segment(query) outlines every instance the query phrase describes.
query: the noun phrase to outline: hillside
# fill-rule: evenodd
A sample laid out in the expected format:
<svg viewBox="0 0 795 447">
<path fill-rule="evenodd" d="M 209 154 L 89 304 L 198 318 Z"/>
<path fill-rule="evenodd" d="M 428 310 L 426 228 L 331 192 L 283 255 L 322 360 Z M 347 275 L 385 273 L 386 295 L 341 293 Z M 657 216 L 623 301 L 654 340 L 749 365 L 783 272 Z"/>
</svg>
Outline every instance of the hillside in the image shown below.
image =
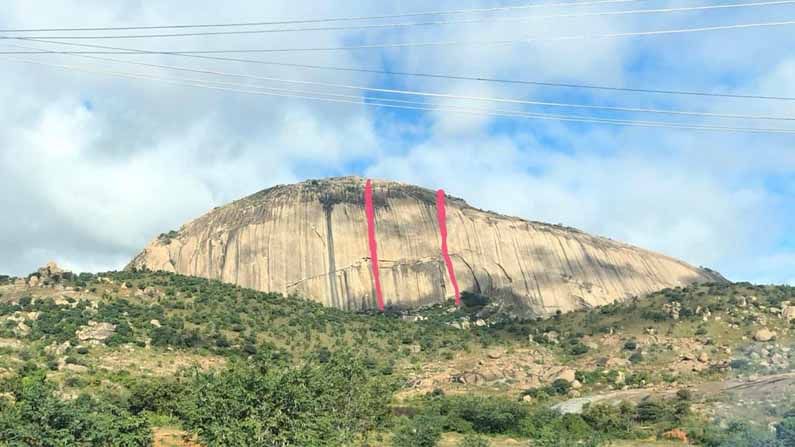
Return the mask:
<svg viewBox="0 0 795 447">
<path fill-rule="evenodd" d="M 188 435 L 201 445 L 424 445 L 418 437 L 439 438 L 442 445 L 474 445 L 477 435 L 497 446 L 575 445 L 578 439 L 597 446 L 609 439 L 645 446 L 681 432 L 698 445 L 743 446 L 737 439 L 775 437 L 768 428 L 786 419 L 795 405 L 795 350 L 795 288 L 741 284 L 707 284 L 664 290 L 642 299 L 531 321 L 504 320 L 487 295 L 465 294 L 461 309 L 447 302 L 409 312 L 355 314 L 321 306 L 313 302 L 170 273 L 122 272 L 75 276 L 51 266 L 26 279 L 7 279 L 0 282 L 0 394 L 0 439 L 10 445 L 57 445 L 30 441 L 55 436 L 80 442 L 86 430 L 107 440 L 85 445 L 148 445 L 154 428 L 159 437 Z M 31 415 L 43 413 L 69 415 L 59 427 Z M 280 440 L 258 444 L 251 439 Z"/>
<path fill-rule="evenodd" d="M 255 289 L 304 296 L 331 307 L 352 310 L 375 308 L 375 299 L 363 199 L 364 178 L 345 177 L 273 187 L 214 210 L 173 231 L 160 235 L 129 264 L 128 269 L 159 270 L 214 279 Z M 455 274 L 462 290 L 504 297 L 523 304 L 524 314 L 547 315 L 602 305 L 667 288 L 703 282 L 724 281 L 720 275 L 665 256 L 566 227 L 524 220 L 473 208 L 459 198 L 447 197 L 446 206 L 449 248 Z M 440 235 L 434 191 L 397 182 L 375 181 L 374 190 L 375 219 L 380 276 L 387 306 L 413 308 L 444 301 L 455 294 L 440 254 Z"/>
</svg>

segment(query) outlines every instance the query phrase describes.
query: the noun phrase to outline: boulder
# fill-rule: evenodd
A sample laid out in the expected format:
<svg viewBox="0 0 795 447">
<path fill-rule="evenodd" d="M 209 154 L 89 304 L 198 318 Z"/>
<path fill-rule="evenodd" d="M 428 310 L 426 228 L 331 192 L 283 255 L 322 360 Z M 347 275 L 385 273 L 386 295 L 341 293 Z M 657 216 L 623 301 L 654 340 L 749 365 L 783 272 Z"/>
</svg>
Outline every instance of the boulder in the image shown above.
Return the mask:
<svg viewBox="0 0 795 447">
<path fill-rule="evenodd" d="M 332 307 L 357 311 L 374 306 L 372 269 L 366 234 L 367 225 L 364 196 L 366 178 L 347 177 L 306 181 L 299 184 L 275 186 L 213 210 L 173 232 L 157 237 L 130 262 L 127 269 L 145 269 L 206 277 L 264 291 L 300 295 Z M 449 251 L 454 254 L 453 267 L 461 291 L 491 290 L 537 315 L 546 316 L 602 305 L 631 296 L 694 283 L 726 281 L 717 274 L 662 255 L 563 226 L 530 221 L 476 209 L 461 199 L 448 196 L 446 200 Z M 435 191 L 397 182 L 376 180 L 371 183 L 373 203 L 378 219 L 377 234 L 383 295 L 390 307 L 415 308 L 444 302 L 454 294 L 440 253 Z M 476 326 L 486 324 L 486 319 L 475 321 Z"/>
<path fill-rule="evenodd" d="M 555 376 L 554 380 L 564 380 L 569 383 L 573 383 L 576 379 L 576 370 L 569 368 L 564 368 L 558 372 Z"/>
<path fill-rule="evenodd" d="M 82 327 L 76 331 L 76 335 L 79 340 L 91 344 L 100 344 L 115 333 L 116 326 L 110 323 L 89 321 L 88 325 Z"/>
<path fill-rule="evenodd" d="M 698 361 L 702 363 L 708 363 L 710 359 L 708 354 L 705 352 L 701 352 L 698 357 Z"/>
<path fill-rule="evenodd" d="M 781 316 L 782 316 L 782 318 L 789 322 L 795 320 L 795 306 L 788 306 L 783 308 Z"/>
<path fill-rule="evenodd" d="M 775 338 L 776 334 L 767 328 L 764 328 L 757 331 L 754 335 L 754 340 L 761 342 L 769 342 Z"/>
</svg>

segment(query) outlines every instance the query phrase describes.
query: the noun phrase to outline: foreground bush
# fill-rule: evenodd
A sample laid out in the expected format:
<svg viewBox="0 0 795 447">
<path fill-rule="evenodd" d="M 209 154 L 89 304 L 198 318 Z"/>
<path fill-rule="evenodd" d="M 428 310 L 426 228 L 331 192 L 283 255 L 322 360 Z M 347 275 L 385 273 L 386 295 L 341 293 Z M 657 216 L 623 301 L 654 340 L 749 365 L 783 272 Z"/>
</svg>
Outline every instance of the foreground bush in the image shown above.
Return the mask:
<svg viewBox="0 0 795 447">
<path fill-rule="evenodd" d="M 324 363 L 312 363 L 300 368 L 271 368 L 266 364 L 242 364 L 219 373 L 199 374 L 193 386 L 192 395 L 182 416 L 185 427 L 197 435 L 204 447 L 237 446 L 331 446 L 348 445 L 377 427 L 386 416 L 394 387 L 390 380 L 380 375 L 360 358 L 345 354 L 334 354 Z"/>
<path fill-rule="evenodd" d="M 46 381 L 44 374 L 36 371 L 18 378 L 8 385 L 14 400 L 0 400 L 0 445 L 12 447 L 34 446 L 42 447 L 91 446 L 116 447 L 145 447 L 152 445 L 152 432 L 144 418 L 132 415 L 126 410 L 110 403 L 93 397 L 83 396 L 71 401 L 65 401 L 56 396 L 54 386 Z"/>
</svg>

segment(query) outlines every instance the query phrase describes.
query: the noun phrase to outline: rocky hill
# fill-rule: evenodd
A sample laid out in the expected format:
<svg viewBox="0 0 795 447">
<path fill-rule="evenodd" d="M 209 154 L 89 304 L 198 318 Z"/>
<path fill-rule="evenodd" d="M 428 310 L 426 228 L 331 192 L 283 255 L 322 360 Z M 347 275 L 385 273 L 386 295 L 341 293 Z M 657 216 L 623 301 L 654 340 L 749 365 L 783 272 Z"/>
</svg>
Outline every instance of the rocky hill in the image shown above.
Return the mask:
<svg viewBox="0 0 795 447">
<path fill-rule="evenodd" d="M 214 210 L 174 231 L 158 236 L 128 265 L 128 269 L 145 269 L 205 277 L 260 290 L 305 296 L 331 307 L 354 310 L 376 307 L 363 199 L 364 178 L 344 177 L 273 187 Z M 697 283 L 723 281 L 720 275 L 666 256 L 562 226 L 530 221 L 476 209 L 459 198 L 447 197 L 448 242 L 455 273 L 462 290 L 510 298 L 537 316 L 597 306 L 667 288 Z M 441 302 L 454 295 L 440 252 L 440 236 L 434 192 L 420 187 L 389 181 L 374 181 L 374 199 L 380 275 L 387 306 L 410 308 Z"/>
</svg>

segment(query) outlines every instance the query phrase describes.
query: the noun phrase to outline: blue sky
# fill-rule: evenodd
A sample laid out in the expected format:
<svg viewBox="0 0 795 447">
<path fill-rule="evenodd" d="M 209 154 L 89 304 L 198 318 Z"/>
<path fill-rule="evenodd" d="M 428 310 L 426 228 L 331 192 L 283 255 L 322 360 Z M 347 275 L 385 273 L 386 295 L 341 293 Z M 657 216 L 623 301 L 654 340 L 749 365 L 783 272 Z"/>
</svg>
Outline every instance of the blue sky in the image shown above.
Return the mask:
<svg viewBox="0 0 795 447">
<path fill-rule="evenodd" d="M 10 214 L 0 221 L 0 273 L 25 274 L 52 258 L 78 271 L 120 268 L 150 239 L 216 206 L 275 184 L 326 176 L 355 174 L 441 187 L 479 207 L 536 220 L 566 224 L 717 269 L 732 279 L 795 284 L 795 136 L 754 135 L 568 123 L 388 109 L 234 93 L 70 71 L 0 60 L 0 119 L 0 206 Z M 495 46 L 464 46 L 252 55 L 246 57 L 297 63 L 660 89 L 712 91 L 795 97 L 795 26 L 652 37 Z M 774 21 L 795 20 L 795 4 L 725 11 L 470 24 L 397 30 L 323 32 L 226 37 L 90 42 L 147 49 L 276 48 L 415 41 L 519 39 L 523 36 L 597 34 Z M 11 0 L 0 14 L 0 27 L 116 26 L 230 22 L 317 17 L 373 15 L 428 10 L 427 2 L 251 1 L 190 1 L 156 2 L 87 0 L 78 11 L 64 2 Z M 237 63 L 194 60 L 165 56 L 140 56 L 146 62 L 298 80 L 426 91 L 455 95 L 497 97 L 631 107 L 679 109 L 713 113 L 795 115 L 794 101 L 764 101 L 612 92 L 299 69 Z M 425 101 L 429 107 L 480 107 L 640 120 L 666 120 L 690 124 L 754 125 L 746 121 L 508 106 L 436 97 Z M 505 15 L 667 8 L 724 3 L 706 0 L 639 0 L 623 4 L 520 10 Z M 126 65 L 101 64 L 69 56 L 44 55 L 24 58 L 94 69 L 109 69 L 177 79 L 202 76 Z M 435 1 L 432 10 L 519 5 L 522 1 Z M 768 122 L 759 125 L 795 128 L 795 122 Z M 351 94 L 351 90 L 325 88 L 325 92 Z M 361 95 L 371 102 L 384 95 Z"/>
</svg>

